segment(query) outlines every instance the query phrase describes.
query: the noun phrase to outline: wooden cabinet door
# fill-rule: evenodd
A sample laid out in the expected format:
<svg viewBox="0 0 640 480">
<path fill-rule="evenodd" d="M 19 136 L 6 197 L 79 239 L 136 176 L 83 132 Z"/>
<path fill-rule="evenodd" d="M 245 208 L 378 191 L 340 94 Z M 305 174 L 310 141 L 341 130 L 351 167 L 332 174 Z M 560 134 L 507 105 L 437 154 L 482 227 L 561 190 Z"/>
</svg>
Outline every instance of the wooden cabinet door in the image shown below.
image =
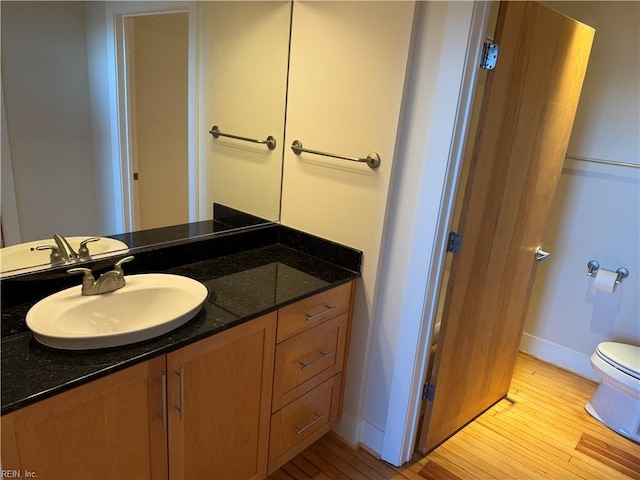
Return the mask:
<svg viewBox="0 0 640 480">
<path fill-rule="evenodd" d="M 120 479 L 167 478 L 166 432 L 162 420 L 162 395 L 160 378 L 165 369 L 165 357 L 163 356 L 134 366 L 39 402 L 2 417 L 2 470 L 19 471 L 23 477 L 32 476 L 40 480 L 49 479 Z"/>
<path fill-rule="evenodd" d="M 272 313 L 230 329 L 171 353 L 167 355 L 169 428 L 169 470 L 171 479 L 261 479 L 266 477 L 272 385 L 274 362 L 276 313 Z"/>
<path fill-rule="evenodd" d="M 510 384 L 536 270 L 535 252 L 542 242 L 553 195 L 563 164 L 594 35 L 593 29 L 534 2 L 503 2 L 499 11 L 496 38 L 501 50 L 496 68 L 488 74 L 477 137 L 464 198 L 459 230 L 464 238 L 460 253 L 455 256 L 452 264 L 432 380 L 435 387 L 434 399 L 427 404 L 418 450 L 425 452 L 435 447 L 507 394 Z"/>
</svg>

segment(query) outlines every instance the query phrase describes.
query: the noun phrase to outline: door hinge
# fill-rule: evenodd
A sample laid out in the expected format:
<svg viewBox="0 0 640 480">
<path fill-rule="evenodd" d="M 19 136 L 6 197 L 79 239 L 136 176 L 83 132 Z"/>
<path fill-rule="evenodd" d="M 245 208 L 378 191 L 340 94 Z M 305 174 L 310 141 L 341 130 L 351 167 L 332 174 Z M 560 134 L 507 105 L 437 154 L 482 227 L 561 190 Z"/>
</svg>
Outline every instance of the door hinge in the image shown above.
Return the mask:
<svg viewBox="0 0 640 480">
<path fill-rule="evenodd" d="M 139 180 L 139 176 L 138 172 L 134 172 L 133 175 L 133 179 L 134 181 L 138 181 Z"/>
<path fill-rule="evenodd" d="M 434 385 L 427 382 L 423 385 L 422 395 L 422 399 L 427 401 L 429 402 L 433 402 L 434 397 L 435 393 L 435 385 Z"/>
<path fill-rule="evenodd" d="M 452 230 L 449 234 L 447 243 L 446 252 L 449 253 L 456 253 L 456 254 L 460 252 L 462 239 L 462 235 Z"/>
<path fill-rule="evenodd" d="M 498 44 L 490 43 L 485 42 L 483 46 L 482 59 L 481 57 L 480 68 L 490 70 L 495 68 L 496 66 L 498 56 L 499 46 Z"/>
</svg>

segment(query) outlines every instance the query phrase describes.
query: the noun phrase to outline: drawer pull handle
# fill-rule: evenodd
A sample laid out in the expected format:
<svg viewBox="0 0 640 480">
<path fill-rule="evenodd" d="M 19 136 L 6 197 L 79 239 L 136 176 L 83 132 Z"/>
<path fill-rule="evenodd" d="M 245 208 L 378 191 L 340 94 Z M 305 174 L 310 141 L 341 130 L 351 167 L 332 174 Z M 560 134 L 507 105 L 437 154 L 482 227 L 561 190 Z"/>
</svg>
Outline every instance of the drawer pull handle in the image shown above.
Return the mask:
<svg viewBox="0 0 640 480">
<path fill-rule="evenodd" d="M 326 308 L 320 312 L 312 315 L 308 314 L 306 314 L 306 320 L 309 321 L 315 320 L 315 319 L 320 317 L 338 308 L 337 306 L 338 305 L 334 306 L 325 305 Z"/>
<path fill-rule="evenodd" d="M 317 358 L 308 363 L 304 363 L 300 362 L 301 370 L 305 370 L 305 369 L 314 365 L 331 355 L 331 352 L 320 352 L 321 355 Z"/>
<path fill-rule="evenodd" d="M 296 429 L 296 435 L 300 435 L 301 434 L 309 428 L 311 427 L 322 420 L 322 419 L 327 415 L 323 413 L 321 414 L 315 413 L 316 418 L 309 423 L 303 427 L 295 427 Z"/>
</svg>

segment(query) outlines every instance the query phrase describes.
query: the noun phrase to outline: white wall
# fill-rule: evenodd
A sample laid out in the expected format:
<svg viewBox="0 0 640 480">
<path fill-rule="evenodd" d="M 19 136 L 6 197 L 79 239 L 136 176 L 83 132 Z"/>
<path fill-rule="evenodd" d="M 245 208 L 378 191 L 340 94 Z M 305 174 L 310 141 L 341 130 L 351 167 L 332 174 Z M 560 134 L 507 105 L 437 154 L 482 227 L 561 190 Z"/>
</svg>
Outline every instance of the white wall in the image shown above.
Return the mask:
<svg viewBox="0 0 640 480">
<path fill-rule="evenodd" d="M 88 67 L 91 120 L 95 165 L 94 181 L 96 190 L 97 208 L 98 236 L 125 232 L 125 226 L 122 196 L 122 177 L 119 164 L 115 164 L 113 160 L 120 150 L 120 143 L 117 119 L 118 104 L 110 100 L 117 97 L 114 71 L 115 59 L 113 22 L 108 22 L 107 2 L 93 1 L 86 4 Z"/>
<path fill-rule="evenodd" d="M 360 408 L 373 323 L 372 312 L 378 277 L 378 266 L 389 184 L 394 160 L 399 119 L 414 7 L 413 2 L 296 2 L 294 6 L 288 103 L 281 221 L 285 225 L 362 250 L 364 255 L 361 279 L 358 283 L 347 369 L 343 419 L 337 431 L 352 443 L 358 443 Z M 365 156 L 374 150 L 381 156 L 381 166 L 372 171 L 366 165 L 306 154 L 295 156 L 289 147 L 296 138 L 307 148 L 351 156 Z"/>
<path fill-rule="evenodd" d="M 453 188 L 459 169 L 457 160 L 462 154 L 465 121 L 472 99 L 475 68 L 466 69 L 467 62 L 473 65 L 476 61 L 467 58 L 468 48 L 471 56 L 479 52 L 480 44 L 472 39 L 482 38 L 481 19 L 488 13 L 487 4 L 478 4 L 477 32 L 470 30 L 475 17 L 473 2 L 421 2 L 417 11 L 411 63 L 411 82 L 407 87 L 406 105 L 403 120 L 402 146 L 395 167 L 395 176 L 385 231 L 385 239 L 378 293 L 374 310 L 375 328 L 362 412 L 362 442 L 392 464 L 399 465 L 411 457 L 413 443 L 405 441 L 415 432 L 415 421 L 412 417 L 420 395 L 420 382 L 425 364 L 425 345 L 437 307 L 437 297 L 440 269 L 444 259 L 444 242 L 448 229 L 448 214 L 453 208 Z"/>
<path fill-rule="evenodd" d="M 525 351 L 597 380 L 589 365 L 589 357 L 601 341 L 618 341 L 640 345 L 640 169 L 600 165 L 567 159 L 561 176 L 544 247 L 553 253 L 551 259 L 539 268 L 521 347 Z M 567 155 L 640 164 L 640 2 L 557 2 L 553 1 L 548 6 L 596 28 L 595 40 Z M 623 266 L 630 271 L 629 277 L 610 294 L 594 290 L 593 279 L 586 275 L 589 260 L 597 260 L 603 268 L 614 270 Z"/>
<path fill-rule="evenodd" d="M 212 219 L 212 203 L 216 202 L 268 220 L 279 220 L 286 94 L 290 14 L 290 1 L 252 2 L 217 2 L 201 2 L 200 9 L 202 75 L 200 89 L 200 103 L 205 106 L 205 124 L 200 126 L 205 155 L 207 201 L 202 208 Z M 220 137 L 216 141 L 207 133 L 213 125 L 218 125 L 222 133 L 263 140 L 270 135 L 275 137 L 277 144 L 273 151 L 263 145 Z"/>
<path fill-rule="evenodd" d="M 7 128 L 4 100 L 2 97 L 1 114 L 1 138 L 0 142 L 2 159 L 0 177 L 1 182 L 0 191 L 2 192 L 1 205 L 0 238 L 0 248 L 10 245 L 21 243 L 19 218 L 17 207 L 10 148 Z"/>
<path fill-rule="evenodd" d="M 91 235 L 98 231 L 94 178 L 87 58 L 84 2 L 2 2 L 2 78 L 8 131 L 22 241 L 46 239 L 59 232 L 65 235 Z"/>
</svg>

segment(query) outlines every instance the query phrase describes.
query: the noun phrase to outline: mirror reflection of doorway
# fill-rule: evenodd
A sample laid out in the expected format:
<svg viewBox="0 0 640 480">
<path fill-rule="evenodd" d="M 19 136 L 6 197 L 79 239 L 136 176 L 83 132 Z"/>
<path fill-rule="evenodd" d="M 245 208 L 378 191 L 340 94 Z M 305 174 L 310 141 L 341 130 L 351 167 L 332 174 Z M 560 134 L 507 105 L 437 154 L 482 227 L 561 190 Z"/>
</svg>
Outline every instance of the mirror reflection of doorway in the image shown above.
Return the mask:
<svg viewBox="0 0 640 480">
<path fill-rule="evenodd" d="M 185 12 L 124 16 L 124 26 L 126 59 L 124 68 L 126 95 L 126 117 L 128 140 L 128 170 L 132 187 L 129 208 L 134 230 L 157 228 L 189 222 L 188 133 L 189 14 Z"/>
</svg>

